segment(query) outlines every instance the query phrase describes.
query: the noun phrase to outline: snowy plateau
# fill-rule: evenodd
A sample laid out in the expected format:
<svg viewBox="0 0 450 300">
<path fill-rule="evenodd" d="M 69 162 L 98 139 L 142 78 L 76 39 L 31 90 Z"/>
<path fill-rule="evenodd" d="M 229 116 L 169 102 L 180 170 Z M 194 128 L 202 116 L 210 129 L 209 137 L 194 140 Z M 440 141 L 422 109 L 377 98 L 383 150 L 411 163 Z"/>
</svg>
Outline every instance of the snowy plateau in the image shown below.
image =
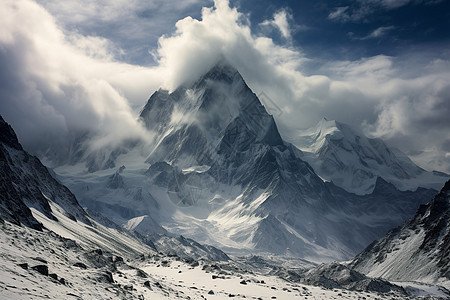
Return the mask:
<svg viewBox="0 0 450 300">
<path fill-rule="evenodd" d="M 0 118 L 0 228 L 0 299 L 224 299 L 405 299 L 422 298 L 445 299 L 450 297 L 449 247 L 450 215 L 448 174 L 422 170 L 398 150 L 389 148 L 382 140 L 369 138 L 345 124 L 324 119 L 316 126 L 291 137 L 281 137 L 274 119 L 247 85 L 237 70 L 225 62 L 220 62 L 194 83 L 171 91 L 157 90 L 142 109 L 139 118 L 152 138 L 152 142 L 126 141 L 116 147 L 94 151 L 88 146 L 90 135 L 83 132 L 62 154 L 56 152 L 43 158 L 50 169 L 24 150 L 11 127 Z"/>
</svg>

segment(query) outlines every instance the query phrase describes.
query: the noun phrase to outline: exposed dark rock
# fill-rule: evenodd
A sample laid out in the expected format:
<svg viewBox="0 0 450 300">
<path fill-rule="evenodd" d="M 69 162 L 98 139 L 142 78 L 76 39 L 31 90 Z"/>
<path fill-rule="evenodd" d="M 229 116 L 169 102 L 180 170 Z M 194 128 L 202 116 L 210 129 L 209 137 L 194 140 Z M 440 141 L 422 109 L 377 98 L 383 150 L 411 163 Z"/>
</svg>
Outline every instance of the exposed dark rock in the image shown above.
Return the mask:
<svg viewBox="0 0 450 300">
<path fill-rule="evenodd" d="M 0 215 L 1 219 L 6 220 L 14 224 L 18 225 L 22 224 L 33 229 L 42 230 L 43 226 L 34 218 L 29 207 L 32 207 L 42 213 L 51 220 L 57 221 L 52 212 L 48 199 L 50 199 L 63 208 L 67 217 L 79 220 L 87 224 L 91 224 L 85 212 L 78 203 L 74 195 L 64 186 L 54 179 L 47 168 L 35 157 L 28 154 L 19 143 L 15 134 L 10 125 L 5 122 L 0 116 Z"/>
<path fill-rule="evenodd" d="M 99 255 L 103 255 L 103 251 L 100 249 L 96 249 L 91 252 L 98 254 Z"/>
<path fill-rule="evenodd" d="M 34 270 L 38 272 L 43 275 L 48 276 L 49 272 L 48 274 L 48 266 L 46 265 L 37 265 L 32 267 L 30 267 Z"/>
<path fill-rule="evenodd" d="M 78 246 L 76 242 L 76 241 L 69 239 L 65 239 L 64 242 L 64 247 L 68 248 L 69 249 L 73 248 L 77 248 Z"/>
<path fill-rule="evenodd" d="M 17 137 L 12 127 L 5 121 L 1 115 L 0 116 L 0 143 L 2 143 L 8 146 L 18 150 L 24 150 L 19 142 Z"/>
<path fill-rule="evenodd" d="M 57 281 L 58 281 L 58 277 L 57 274 L 53 273 L 51 273 L 47 275 L 52 278 Z"/>
<path fill-rule="evenodd" d="M 84 263 L 80 262 L 76 262 L 78 263 L 73 264 L 73 266 L 83 269 L 87 269 L 87 267 Z"/>
<path fill-rule="evenodd" d="M 191 267 L 195 267 L 199 266 L 199 262 L 197 261 L 193 261 L 195 262 L 191 263 Z"/>
<path fill-rule="evenodd" d="M 120 263 L 124 261 L 122 257 L 120 256 L 114 256 L 113 258 L 113 262 L 116 263 Z"/>
<path fill-rule="evenodd" d="M 108 178 L 107 187 L 113 189 L 120 189 L 125 187 L 125 184 L 122 175 L 120 175 L 123 169 L 121 168 L 118 170 L 112 175 Z"/>
<path fill-rule="evenodd" d="M 104 271 L 98 279 L 101 282 L 114 283 L 114 281 L 112 273 L 108 271 Z"/>
<path fill-rule="evenodd" d="M 377 278 L 369 278 L 362 274 L 342 264 L 336 263 L 331 263 L 329 264 L 323 264 L 304 273 L 300 281 L 305 284 L 320 286 L 329 289 L 345 289 L 359 291 L 374 292 L 383 293 L 394 292 L 402 295 L 406 295 L 405 290 L 401 287 L 392 284 L 385 280 Z"/>
<path fill-rule="evenodd" d="M 136 272 L 137 272 L 137 276 L 141 277 L 142 278 L 147 278 L 149 277 L 147 273 L 140 269 L 137 269 Z"/>
</svg>

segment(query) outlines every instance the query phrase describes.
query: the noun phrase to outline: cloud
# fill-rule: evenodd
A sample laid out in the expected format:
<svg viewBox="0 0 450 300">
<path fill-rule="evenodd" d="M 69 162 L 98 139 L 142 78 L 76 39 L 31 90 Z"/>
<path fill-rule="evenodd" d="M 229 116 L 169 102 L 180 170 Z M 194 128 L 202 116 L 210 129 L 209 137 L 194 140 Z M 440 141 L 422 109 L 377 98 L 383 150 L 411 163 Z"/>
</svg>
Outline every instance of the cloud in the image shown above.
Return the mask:
<svg viewBox="0 0 450 300">
<path fill-rule="evenodd" d="M 0 111 L 13 126 L 24 144 L 35 152 L 41 152 L 47 150 L 49 146 L 56 152 L 64 144 L 68 144 L 70 139 L 75 138 L 84 132 L 90 132 L 95 140 L 91 146 L 101 147 L 119 143 L 126 139 L 146 139 L 147 134 L 137 121 L 135 114 L 130 107 L 130 95 L 138 94 L 142 97 L 143 89 L 128 93 L 127 89 L 158 77 L 149 70 L 114 61 L 113 47 L 106 39 L 75 34 L 68 35 L 59 28 L 51 15 L 35 2 L 23 0 L 13 1 L 2 1 L 0 13 L 0 63 L 2 67 L 0 88 Z"/>
<path fill-rule="evenodd" d="M 259 25 L 264 26 L 271 26 L 278 29 L 285 40 L 291 41 L 292 38 L 290 25 L 288 21 L 292 19 L 292 15 L 285 10 L 287 9 L 282 9 L 275 13 L 272 20 L 266 20 L 264 21 Z"/>
<path fill-rule="evenodd" d="M 430 5 L 437 4 L 441 1 L 430 3 L 429 1 L 415 0 L 356 0 L 345 6 L 336 7 L 329 13 L 328 18 L 330 20 L 343 23 L 352 22 L 358 23 L 359 22 L 366 22 L 368 17 L 376 12 L 380 12 L 384 11 L 397 9 L 401 7 L 405 6 L 411 3 L 418 4 L 424 3 L 426 5 Z"/>
<path fill-rule="evenodd" d="M 347 6 L 343 7 L 338 7 L 333 10 L 328 16 L 328 19 L 333 20 L 345 22 L 349 20 L 350 18 L 348 11 L 349 7 Z"/>
<path fill-rule="evenodd" d="M 240 71 L 247 83 L 256 94 L 263 92 L 282 110 L 275 117 L 283 137 L 288 139 L 295 135 L 296 130 L 314 125 L 323 116 L 345 122 L 357 127 L 362 126 L 367 134 L 382 137 L 392 144 L 411 154 L 429 150 L 444 161 L 450 133 L 449 114 L 450 77 L 448 56 L 424 58 L 422 54 L 405 58 L 380 55 L 349 61 L 331 61 L 318 66 L 313 76 L 302 73 L 304 64 L 314 58 L 307 58 L 300 50 L 289 45 L 278 45 L 270 37 L 253 34 L 248 16 L 231 7 L 227 0 L 216 0 L 213 7 L 203 7 L 200 18 L 184 17 L 176 22 L 173 30 L 160 37 L 151 54 L 157 65 L 149 68 L 120 62 L 121 46 L 104 36 L 87 35 L 64 27 L 41 6 L 29 0 L 2 1 L 0 13 L 0 61 L 3 68 L 0 74 L 0 112 L 17 130 L 20 139 L 33 149 L 56 149 L 81 132 L 92 130 L 97 142 L 91 145 L 97 147 L 119 143 L 129 138 L 146 139 L 149 135 L 136 120 L 137 112 L 151 93 L 160 87 L 172 90 L 183 84 L 191 83 L 208 70 L 223 56 Z M 448 162 L 439 168 L 448 171 Z M 109 24 L 114 24 L 114 18 L 110 16 Z M 428 145 L 434 145 L 436 149 L 429 149 Z"/>
<path fill-rule="evenodd" d="M 355 38 L 361 40 L 373 39 L 377 39 L 385 36 L 387 33 L 395 28 L 394 26 L 382 26 L 369 33 L 369 34 L 365 36 L 360 38 Z"/>
<path fill-rule="evenodd" d="M 401 7 L 406 5 L 413 1 L 410 0 L 371 0 L 370 2 L 374 3 L 387 9 L 393 9 Z"/>
<path fill-rule="evenodd" d="M 35 0 L 49 11 L 59 24 L 63 24 L 68 30 L 75 31 L 83 35 L 98 36 L 114 41 L 115 47 L 120 49 L 116 54 L 121 61 L 137 64 L 154 65 L 152 58 L 148 53 L 155 45 L 161 35 L 172 29 L 177 20 L 186 16 L 199 13 L 202 5 L 211 4 L 210 0 L 186 0 L 182 1 L 170 0 L 70 0 L 63 1 L 54 0 Z"/>
<path fill-rule="evenodd" d="M 432 140 L 442 142 L 449 138 L 446 132 L 442 138 L 436 134 L 449 126 L 442 105 L 448 102 L 444 92 L 450 85 L 449 72 L 435 69 L 423 70 L 423 65 L 408 64 L 408 69 L 401 69 L 398 58 L 381 55 L 351 61 L 329 62 L 319 70 L 317 75 L 307 76 L 301 72 L 302 66 L 308 59 L 297 49 L 276 45 L 270 38 L 253 35 L 245 16 L 229 6 L 228 1 L 216 1 L 216 6 L 212 8 L 204 8 L 201 20 L 186 18 L 177 23 L 175 34 L 160 38 L 160 47 L 158 51 L 160 66 L 169 72 L 165 76 L 171 89 L 194 78 L 205 72 L 222 54 L 238 69 L 256 94 L 264 91 L 282 110 L 282 114 L 276 119 L 284 137 L 289 139 L 295 132 L 295 128 L 304 128 L 312 125 L 323 116 L 343 121 L 357 127 L 362 126 L 368 135 L 381 137 L 404 150 L 419 149 Z M 382 28 L 373 32 L 372 36 L 380 36 L 392 28 Z M 427 137 L 417 137 L 418 133 Z M 183 49 L 182 53 L 177 49 Z"/>
<path fill-rule="evenodd" d="M 211 68 L 217 61 L 219 57 L 225 56 L 227 60 L 235 66 L 239 66 L 240 72 L 250 81 L 258 85 L 263 84 L 270 79 L 262 75 L 260 71 L 277 73 L 292 70 L 306 60 L 301 53 L 295 50 L 277 45 L 270 38 L 263 36 L 254 36 L 249 25 L 249 21 L 245 15 L 238 12 L 236 8 L 230 8 L 228 1 L 217 0 L 214 7 L 208 8 L 203 8 L 201 21 L 187 17 L 176 23 L 176 29 L 174 33 L 160 38 L 158 50 L 154 53 L 160 68 L 164 71 L 165 87 L 172 90 L 182 84 L 187 84 Z M 287 84 L 281 77 L 275 80 L 281 88 Z"/>
</svg>

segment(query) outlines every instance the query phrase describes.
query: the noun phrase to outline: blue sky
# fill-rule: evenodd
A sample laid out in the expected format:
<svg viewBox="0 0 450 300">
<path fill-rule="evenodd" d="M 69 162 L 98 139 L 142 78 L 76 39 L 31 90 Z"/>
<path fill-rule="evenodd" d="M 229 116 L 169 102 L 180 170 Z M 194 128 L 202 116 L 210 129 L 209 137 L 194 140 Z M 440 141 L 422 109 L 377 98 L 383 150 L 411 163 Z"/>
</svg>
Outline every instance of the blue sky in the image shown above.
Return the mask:
<svg viewBox="0 0 450 300">
<path fill-rule="evenodd" d="M 320 1 L 236 1 L 245 10 L 251 12 L 252 23 L 257 24 L 270 17 L 277 10 L 286 9 L 292 17 L 293 26 L 300 26 L 292 35 L 295 46 L 302 48 L 307 54 L 319 59 L 353 59 L 381 54 L 392 56 L 402 55 L 416 51 L 436 51 L 435 55 L 442 55 L 437 52 L 445 50 L 450 40 L 450 1 L 411 1 L 403 0 L 393 1 L 372 0 L 366 1 Z"/>
<path fill-rule="evenodd" d="M 152 92 L 161 87 L 173 89 L 194 79 L 207 70 L 222 55 L 237 67 L 254 92 L 267 94 L 282 111 L 275 117 L 282 134 L 288 140 L 300 129 L 312 126 L 325 116 L 354 126 L 370 136 L 383 138 L 409 155 L 424 168 L 450 172 L 450 23 L 450 1 L 394 0 L 316 1 L 194 0 L 178 1 L 156 0 L 65 0 L 4 0 L 0 5 L 0 98 L 0 112 L 14 127 L 25 146 L 36 154 L 43 153 L 49 149 L 60 149 L 81 132 L 95 131 L 95 146 L 110 146 L 131 135 L 145 139 L 147 134 L 136 121 L 136 115 Z"/>
</svg>

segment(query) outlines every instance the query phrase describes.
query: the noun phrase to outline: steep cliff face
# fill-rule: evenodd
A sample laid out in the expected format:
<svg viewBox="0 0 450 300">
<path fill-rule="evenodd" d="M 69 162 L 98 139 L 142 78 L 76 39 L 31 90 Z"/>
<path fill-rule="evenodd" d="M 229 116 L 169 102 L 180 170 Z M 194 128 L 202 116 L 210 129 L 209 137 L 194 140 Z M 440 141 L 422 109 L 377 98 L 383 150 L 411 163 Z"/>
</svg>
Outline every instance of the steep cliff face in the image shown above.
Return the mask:
<svg viewBox="0 0 450 300">
<path fill-rule="evenodd" d="M 447 181 L 439 193 L 427 204 L 420 206 L 415 216 L 401 226 L 391 231 L 383 238 L 373 243 L 353 260 L 352 267 L 370 276 L 378 276 L 393 280 L 399 280 L 411 281 L 415 280 L 433 282 L 444 280 L 450 281 L 450 181 Z"/>
<path fill-rule="evenodd" d="M 30 208 L 38 210 L 49 218 L 54 219 L 49 202 L 53 201 L 65 210 L 67 215 L 74 219 L 88 224 L 90 223 L 85 212 L 78 203 L 75 197 L 68 189 L 53 178 L 45 166 L 35 157 L 28 154 L 21 146 L 12 128 L 0 117 L 0 217 L 15 224 L 22 224 L 37 229 L 42 229 L 42 225 L 33 217 Z"/>
</svg>

